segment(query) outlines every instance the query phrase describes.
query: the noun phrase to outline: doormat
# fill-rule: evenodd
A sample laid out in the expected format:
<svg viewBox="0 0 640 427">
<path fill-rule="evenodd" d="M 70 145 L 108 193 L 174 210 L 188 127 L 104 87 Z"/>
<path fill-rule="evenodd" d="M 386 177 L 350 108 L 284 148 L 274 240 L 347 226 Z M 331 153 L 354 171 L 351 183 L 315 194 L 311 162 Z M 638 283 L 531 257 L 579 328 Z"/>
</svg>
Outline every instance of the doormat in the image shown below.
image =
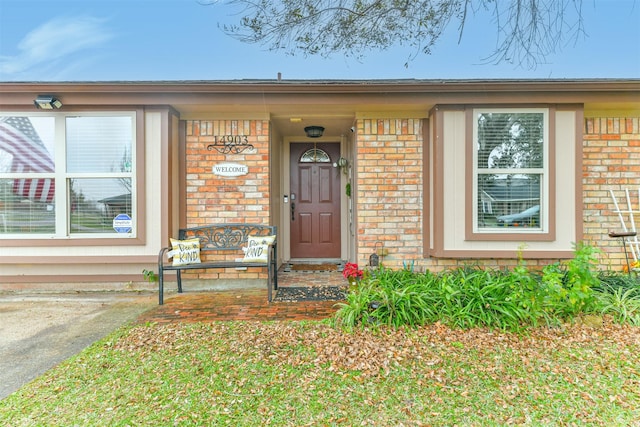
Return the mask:
<svg viewBox="0 0 640 427">
<path fill-rule="evenodd" d="M 278 289 L 274 298 L 274 302 L 291 302 L 314 301 L 335 301 L 344 300 L 346 297 L 345 289 L 337 286 L 317 286 L 313 287 L 281 287 Z"/>
<path fill-rule="evenodd" d="M 303 272 L 301 271 L 327 272 L 337 271 L 338 267 L 336 264 L 326 263 L 323 264 L 290 264 L 286 270 Z"/>
</svg>

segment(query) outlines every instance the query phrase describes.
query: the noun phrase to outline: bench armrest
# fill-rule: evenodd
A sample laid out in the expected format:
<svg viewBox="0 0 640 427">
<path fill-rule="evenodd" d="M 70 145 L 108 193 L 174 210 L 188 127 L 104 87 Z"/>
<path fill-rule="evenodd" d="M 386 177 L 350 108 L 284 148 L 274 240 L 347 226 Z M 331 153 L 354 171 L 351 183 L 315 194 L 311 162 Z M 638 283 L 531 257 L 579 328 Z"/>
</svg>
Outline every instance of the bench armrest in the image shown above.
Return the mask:
<svg viewBox="0 0 640 427">
<path fill-rule="evenodd" d="M 158 256 L 158 265 L 159 267 L 163 265 L 164 265 L 165 253 L 166 253 L 173 248 L 169 247 L 165 247 L 161 249 Z"/>
</svg>

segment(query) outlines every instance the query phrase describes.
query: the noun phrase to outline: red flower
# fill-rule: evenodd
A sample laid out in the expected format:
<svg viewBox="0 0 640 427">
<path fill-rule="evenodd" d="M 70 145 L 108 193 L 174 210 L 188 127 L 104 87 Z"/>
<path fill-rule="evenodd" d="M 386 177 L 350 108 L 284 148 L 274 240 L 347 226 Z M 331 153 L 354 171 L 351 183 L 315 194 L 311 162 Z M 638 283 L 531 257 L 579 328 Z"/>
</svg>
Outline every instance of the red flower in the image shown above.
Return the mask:
<svg viewBox="0 0 640 427">
<path fill-rule="evenodd" d="M 346 278 L 350 278 L 350 277 L 358 279 L 362 278 L 363 275 L 363 271 L 358 269 L 358 265 L 354 263 L 346 263 L 343 270 L 343 276 Z"/>
</svg>

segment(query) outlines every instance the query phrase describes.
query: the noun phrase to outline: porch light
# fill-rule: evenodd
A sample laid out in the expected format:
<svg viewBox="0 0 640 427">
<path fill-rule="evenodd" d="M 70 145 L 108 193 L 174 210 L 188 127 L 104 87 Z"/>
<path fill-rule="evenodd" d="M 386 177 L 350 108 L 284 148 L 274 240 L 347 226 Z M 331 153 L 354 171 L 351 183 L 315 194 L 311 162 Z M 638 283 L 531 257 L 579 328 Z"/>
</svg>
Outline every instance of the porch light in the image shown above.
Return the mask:
<svg viewBox="0 0 640 427">
<path fill-rule="evenodd" d="M 322 136 L 325 129 L 324 127 L 318 126 L 309 126 L 304 128 L 307 137 L 312 138 L 317 138 Z"/>
<path fill-rule="evenodd" d="M 63 103 L 52 95 L 38 95 L 34 101 L 34 105 L 39 109 L 49 110 L 58 109 L 62 107 Z"/>
</svg>

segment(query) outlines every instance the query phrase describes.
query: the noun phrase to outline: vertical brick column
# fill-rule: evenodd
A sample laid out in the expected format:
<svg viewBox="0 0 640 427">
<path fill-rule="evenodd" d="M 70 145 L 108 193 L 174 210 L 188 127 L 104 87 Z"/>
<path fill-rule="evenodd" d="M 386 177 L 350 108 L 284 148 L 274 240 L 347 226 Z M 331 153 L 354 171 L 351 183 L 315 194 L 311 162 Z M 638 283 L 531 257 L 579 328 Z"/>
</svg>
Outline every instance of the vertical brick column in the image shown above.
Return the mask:
<svg viewBox="0 0 640 427">
<path fill-rule="evenodd" d="M 388 253 L 382 260 L 385 266 L 392 268 L 403 268 L 403 262 L 422 261 L 422 211 L 423 203 L 422 172 L 423 168 L 422 155 L 423 146 L 422 123 L 421 119 L 359 119 L 357 125 L 357 186 L 356 201 L 358 262 L 362 265 L 367 265 L 369 257 L 374 251 L 377 243 L 379 249 L 381 244 Z"/>
<path fill-rule="evenodd" d="M 640 188 L 640 117 L 590 117 L 586 116 L 585 120 L 584 135 L 583 186 L 584 208 L 584 224 L 585 240 L 593 243 L 602 250 L 601 263 L 603 268 L 610 266 L 617 271 L 626 263 L 620 239 L 612 239 L 607 236 L 610 230 L 622 231 L 622 226 L 618 217 L 609 190 L 613 190 L 622 209 L 626 209 L 625 189 L 629 189 L 634 209 L 638 209 L 638 192 Z M 640 217 L 636 216 L 636 227 L 640 231 Z"/>
<path fill-rule="evenodd" d="M 211 120 L 201 121 L 193 120 L 186 123 L 186 208 L 187 226 L 191 227 L 214 223 L 255 223 L 268 225 L 270 220 L 269 163 L 269 122 L 261 120 Z M 248 149 L 238 154 L 230 153 L 221 153 L 216 150 L 207 150 L 207 146 L 214 143 L 216 137 L 220 138 L 226 135 L 246 135 L 249 144 L 253 145 L 254 149 Z M 226 177 L 213 174 L 213 167 L 222 163 L 237 163 L 248 167 L 248 174 L 236 177 Z M 211 270 L 199 275 L 200 279 L 209 277 L 228 278 L 236 278 L 239 274 L 233 270 L 222 273 Z M 258 278 L 257 269 L 255 274 L 242 273 L 241 278 Z"/>
</svg>

